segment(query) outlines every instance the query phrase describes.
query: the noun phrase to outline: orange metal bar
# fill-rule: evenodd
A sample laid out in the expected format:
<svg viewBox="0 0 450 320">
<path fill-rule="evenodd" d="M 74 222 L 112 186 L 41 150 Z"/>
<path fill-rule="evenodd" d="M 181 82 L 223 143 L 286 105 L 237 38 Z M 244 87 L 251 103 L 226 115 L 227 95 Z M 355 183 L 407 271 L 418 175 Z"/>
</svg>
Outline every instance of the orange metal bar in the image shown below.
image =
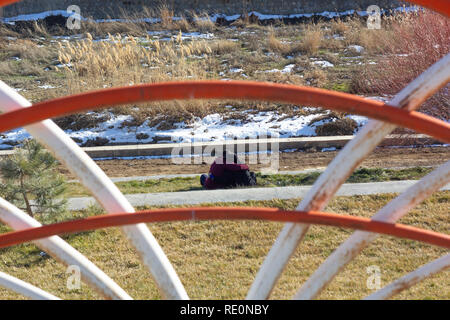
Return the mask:
<svg viewBox="0 0 450 320">
<path fill-rule="evenodd" d="M 0 115 L 0 132 L 6 131 L 50 118 L 87 110 L 102 108 L 115 105 L 141 102 L 146 101 L 156 101 L 180 99 L 237 99 L 275 101 L 296 104 L 317 106 L 362 115 L 403 126 L 434 137 L 444 142 L 450 142 L 450 124 L 435 118 L 413 111 L 406 111 L 377 101 L 369 100 L 354 95 L 315 88 L 282 84 L 254 82 L 250 81 L 187 81 L 185 82 L 173 82 L 150 84 L 144 84 L 126 87 L 104 89 L 55 99 L 35 104 L 31 107 L 21 109 Z"/>
<path fill-rule="evenodd" d="M 443 14 L 447 16 L 447 17 L 450 16 L 450 0 L 407 0 L 407 2 L 413 3 L 421 6 L 426 7 L 435 11 Z"/>
<path fill-rule="evenodd" d="M 199 208 L 188 208 L 145 210 L 133 214 L 127 213 L 111 214 L 70 221 L 7 233 L 0 235 L 0 248 L 59 234 L 84 231 L 108 227 L 135 224 L 145 222 L 161 222 L 195 220 L 265 220 L 283 222 L 296 222 L 325 225 L 362 230 L 390 235 L 419 241 L 443 247 L 450 248 L 450 236 L 408 226 L 371 220 L 367 218 L 320 212 L 285 211 L 273 208 L 213 207 L 203 207 Z"/>
<path fill-rule="evenodd" d="M 13 3 L 21 1 L 19 0 L 0 0 L 0 7 L 6 6 Z"/>
<path fill-rule="evenodd" d="M 448 0 L 409 0 L 406 2 L 414 3 L 421 6 L 427 7 L 436 11 L 444 14 L 448 16 L 450 16 L 450 1 Z M 17 2 L 21 1 L 19 0 L 0 0 L 0 6 L 4 6 Z"/>
</svg>

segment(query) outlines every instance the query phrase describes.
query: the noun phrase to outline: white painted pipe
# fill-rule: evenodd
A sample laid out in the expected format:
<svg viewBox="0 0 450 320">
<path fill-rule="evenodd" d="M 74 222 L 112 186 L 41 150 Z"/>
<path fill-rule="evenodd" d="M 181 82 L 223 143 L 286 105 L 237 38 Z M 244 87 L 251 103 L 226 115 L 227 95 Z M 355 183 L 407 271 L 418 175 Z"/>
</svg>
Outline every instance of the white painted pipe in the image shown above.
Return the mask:
<svg viewBox="0 0 450 320">
<path fill-rule="evenodd" d="M 322 211 L 332 198 L 339 188 L 357 167 L 380 142 L 394 129 L 395 125 L 373 120 L 371 120 L 339 153 L 328 166 L 318 179 L 296 209 L 306 211 L 311 210 Z M 257 274 L 255 279 L 247 295 L 247 299 L 267 299 L 275 284 L 285 267 L 289 259 L 308 230 L 309 224 L 301 224 L 287 223 L 280 233 Z M 408 110 L 415 110 L 431 95 L 450 81 L 450 53 L 438 62 L 434 64 L 397 94 L 389 104 L 398 107 Z"/>
<path fill-rule="evenodd" d="M 374 293 L 364 298 L 364 300 L 383 300 L 388 299 L 404 290 L 409 288 L 423 280 L 446 269 L 450 268 L 450 254 L 448 254 L 427 264 L 404 276 L 396 280 L 390 284 Z"/>
<path fill-rule="evenodd" d="M 0 286 L 11 290 L 15 292 L 23 295 L 29 298 L 36 300 L 60 300 L 59 298 L 47 292 L 28 283 L 14 277 L 3 272 L 0 272 Z"/>
<path fill-rule="evenodd" d="M 93 195 L 108 213 L 128 212 L 132 213 L 135 210 L 115 185 L 85 152 L 50 119 L 24 127 L 26 130 L 42 144 L 46 146 L 80 181 Z M 150 271 L 163 296 L 168 299 L 189 299 L 187 294 L 175 271 L 158 243 L 145 224 L 137 224 L 137 225 L 121 227 L 127 237 L 135 247 L 141 259 Z M 7 112 L 31 106 L 30 102 L 0 80 L 0 111 Z"/>
<path fill-rule="evenodd" d="M 83 255 L 58 236 L 54 236 L 47 238 L 34 241 L 35 244 L 44 251 L 52 256 L 59 261 L 67 266 L 74 265 L 80 267 L 80 275 L 86 282 L 90 284 L 99 292 L 106 297 L 112 299 L 131 299 L 131 297 L 110 278 Z M 41 224 L 30 216 L 4 199 L 0 198 L 0 220 L 15 230 L 21 230 L 41 226 Z"/>
<path fill-rule="evenodd" d="M 312 299 L 317 297 L 320 293 L 344 267 L 364 249 L 368 245 L 379 236 L 379 234 L 370 232 L 356 231 L 342 244 L 331 254 L 305 283 L 296 294 L 294 299 Z M 372 220 L 394 223 L 427 198 L 433 193 L 450 182 L 450 160 L 427 175 L 377 212 L 372 218 Z"/>
</svg>

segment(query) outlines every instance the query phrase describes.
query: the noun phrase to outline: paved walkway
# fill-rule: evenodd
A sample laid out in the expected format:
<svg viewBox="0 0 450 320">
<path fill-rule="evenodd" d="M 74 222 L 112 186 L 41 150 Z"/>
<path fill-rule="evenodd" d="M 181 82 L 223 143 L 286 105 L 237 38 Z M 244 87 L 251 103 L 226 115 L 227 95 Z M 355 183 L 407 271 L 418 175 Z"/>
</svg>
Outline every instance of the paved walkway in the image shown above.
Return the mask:
<svg viewBox="0 0 450 320">
<path fill-rule="evenodd" d="M 130 202 L 135 207 L 147 205 L 194 205 L 204 203 L 233 202 L 253 200 L 290 199 L 303 197 L 312 186 L 290 186 L 286 187 L 264 188 L 229 189 L 225 190 L 206 190 L 140 194 L 130 194 L 125 196 Z M 343 184 L 337 193 L 338 196 L 367 195 L 371 194 L 394 193 L 401 193 L 418 181 L 412 180 L 406 180 L 404 181 L 392 181 L 386 182 L 364 183 Z M 81 210 L 96 202 L 93 197 L 68 198 L 68 210 Z M 440 190 L 450 190 L 450 184 L 448 184 Z"/>
</svg>

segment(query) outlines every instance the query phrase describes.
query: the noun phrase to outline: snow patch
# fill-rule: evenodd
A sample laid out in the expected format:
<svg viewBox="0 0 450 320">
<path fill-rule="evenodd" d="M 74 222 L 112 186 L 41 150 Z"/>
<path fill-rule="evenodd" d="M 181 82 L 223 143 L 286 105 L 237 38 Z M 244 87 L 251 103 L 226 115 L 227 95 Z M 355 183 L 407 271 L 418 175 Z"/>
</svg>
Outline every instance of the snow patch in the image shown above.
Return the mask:
<svg viewBox="0 0 450 320">
<path fill-rule="evenodd" d="M 322 68 L 333 67 L 335 66 L 331 63 L 327 61 L 323 60 L 319 60 L 317 61 L 313 61 L 312 64 L 321 66 Z"/>
<path fill-rule="evenodd" d="M 349 45 L 348 48 L 349 49 L 354 51 L 358 53 L 363 53 L 365 49 L 364 48 L 364 47 L 357 45 Z"/>
</svg>

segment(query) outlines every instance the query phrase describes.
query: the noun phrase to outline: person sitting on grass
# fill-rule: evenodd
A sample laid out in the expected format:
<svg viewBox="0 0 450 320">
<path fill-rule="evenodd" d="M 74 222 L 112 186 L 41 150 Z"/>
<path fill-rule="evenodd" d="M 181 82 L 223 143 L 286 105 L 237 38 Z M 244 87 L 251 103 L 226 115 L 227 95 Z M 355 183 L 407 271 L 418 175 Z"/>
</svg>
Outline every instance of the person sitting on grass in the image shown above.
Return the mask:
<svg viewBox="0 0 450 320">
<path fill-rule="evenodd" d="M 213 189 L 232 188 L 240 186 L 252 186 L 256 185 L 256 177 L 254 172 L 250 172 L 249 167 L 245 164 L 240 163 L 237 154 L 224 151 L 221 157 L 218 157 L 212 164 L 208 175 L 204 174 L 201 175 L 200 180 L 201 185 L 206 189 Z"/>
</svg>

